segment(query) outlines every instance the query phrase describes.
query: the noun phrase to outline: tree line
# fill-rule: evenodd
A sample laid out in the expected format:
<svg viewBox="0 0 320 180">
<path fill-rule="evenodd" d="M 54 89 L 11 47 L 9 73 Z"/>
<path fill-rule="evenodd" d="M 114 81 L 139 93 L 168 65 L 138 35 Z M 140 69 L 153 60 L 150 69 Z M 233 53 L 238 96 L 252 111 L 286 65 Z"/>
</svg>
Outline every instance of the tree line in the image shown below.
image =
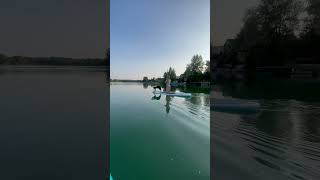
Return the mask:
<svg viewBox="0 0 320 180">
<path fill-rule="evenodd" d="M 76 58 L 56 57 L 36 57 L 16 56 L 7 56 L 3 54 L 0 54 L 0 65 L 65 65 L 86 66 L 110 66 L 110 49 L 107 49 L 105 53 L 105 57 L 103 58 Z"/>
<path fill-rule="evenodd" d="M 315 63 L 320 63 L 320 0 L 261 0 L 257 6 L 247 9 L 243 19 L 243 25 L 240 31 L 234 39 L 230 41 L 231 45 L 230 51 L 222 53 L 216 58 L 218 61 L 218 65 L 229 64 L 233 66 L 239 65 L 244 62 L 239 62 L 239 52 L 245 53 L 245 63 L 246 67 L 268 66 L 281 66 L 292 63 L 296 63 L 299 59 Z"/>
<path fill-rule="evenodd" d="M 160 81 L 163 82 L 167 79 L 169 78 L 173 81 L 182 82 L 195 82 L 206 81 L 210 81 L 210 61 L 206 61 L 205 63 L 201 55 L 196 54 L 191 58 L 191 62 L 187 65 L 185 71 L 179 76 L 177 76 L 175 69 L 171 67 L 165 72 L 164 73 L 162 78 L 153 78 L 149 80 L 148 77 L 143 77 L 143 82 L 151 81 L 152 82 Z"/>
</svg>

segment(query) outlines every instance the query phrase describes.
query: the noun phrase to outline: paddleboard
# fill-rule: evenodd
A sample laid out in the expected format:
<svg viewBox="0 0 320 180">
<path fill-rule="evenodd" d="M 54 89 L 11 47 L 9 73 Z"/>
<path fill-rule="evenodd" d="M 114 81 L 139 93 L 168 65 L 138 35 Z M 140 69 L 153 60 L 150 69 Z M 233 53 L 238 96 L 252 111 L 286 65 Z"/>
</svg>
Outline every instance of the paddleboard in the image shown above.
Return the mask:
<svg viewBox="0 0 320 180">
<path fill-rule="evenodd" d="M 173 93 L 169 93 L 161 91 L 155 91 L 152 93 L 157 94 L 161 94 L 169 96 L 173 96 L 184 97 L 191 97 L 192 96 L 191 93 L 177 92 Z"/>
<path fill-rule="evenodd" d="M 110 173 L 110 180 L 114 180 L 113 179 Z"/>
</svg>

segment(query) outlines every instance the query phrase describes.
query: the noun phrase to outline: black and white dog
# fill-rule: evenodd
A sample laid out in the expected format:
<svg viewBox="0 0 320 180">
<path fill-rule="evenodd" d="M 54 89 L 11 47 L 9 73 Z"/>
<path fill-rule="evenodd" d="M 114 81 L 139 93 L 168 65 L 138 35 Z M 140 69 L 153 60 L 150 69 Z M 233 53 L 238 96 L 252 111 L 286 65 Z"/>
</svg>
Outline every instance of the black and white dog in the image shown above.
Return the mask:
<svg viewBox="0 0 320 180">
<path fill-rule="evenodd" d="M 161 92 L 161 87 L 159 86 L 154 86 L 153 89 L 154 87 L 154 91 L 156 91 L 156 89 L 160 89 Z"/>
</svg>

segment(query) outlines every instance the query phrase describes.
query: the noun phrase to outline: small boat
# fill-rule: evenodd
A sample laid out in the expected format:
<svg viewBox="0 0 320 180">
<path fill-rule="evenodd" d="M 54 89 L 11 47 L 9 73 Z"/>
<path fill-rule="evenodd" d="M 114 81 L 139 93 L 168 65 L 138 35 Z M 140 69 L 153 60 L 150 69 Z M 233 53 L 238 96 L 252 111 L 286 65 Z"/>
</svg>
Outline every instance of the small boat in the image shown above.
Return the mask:
<svg viewBox="0 0 320 180">
<path fill-rule="evenodd" d="M 190 97 L 193 95 L 191 93 L 177 92 L 171 92 L 157 91 L 153 91 L 154 94 L 161 94 L 169 96 L 173 96 L 184 97 Z"/>
</svg>

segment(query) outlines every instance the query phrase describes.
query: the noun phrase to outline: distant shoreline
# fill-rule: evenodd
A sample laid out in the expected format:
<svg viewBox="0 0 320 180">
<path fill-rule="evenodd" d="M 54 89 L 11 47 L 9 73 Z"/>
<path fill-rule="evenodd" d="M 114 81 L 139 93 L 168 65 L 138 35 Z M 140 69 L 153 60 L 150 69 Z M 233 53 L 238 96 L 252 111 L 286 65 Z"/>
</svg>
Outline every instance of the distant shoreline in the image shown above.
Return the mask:
<svg viewBox="0 0 320 180">
<path fill-rule="evenodd" d="M 98 58 L 75 58 L 55 57 L 32 57 L 16 56 L 8 57 L 0 54 L 0 66 L 9 65 L 37 65 L 58 66 L 109 66 L 110 63 L 106 59 Z"/>
<path fill-rule="evenodd" d="M 121 80 L 115 79 L 111 79 L 110 82 L 136 82 L 143 83 L 143 81 L 141 80 L 127 80 L 123 79 Z"/>
</svg>

